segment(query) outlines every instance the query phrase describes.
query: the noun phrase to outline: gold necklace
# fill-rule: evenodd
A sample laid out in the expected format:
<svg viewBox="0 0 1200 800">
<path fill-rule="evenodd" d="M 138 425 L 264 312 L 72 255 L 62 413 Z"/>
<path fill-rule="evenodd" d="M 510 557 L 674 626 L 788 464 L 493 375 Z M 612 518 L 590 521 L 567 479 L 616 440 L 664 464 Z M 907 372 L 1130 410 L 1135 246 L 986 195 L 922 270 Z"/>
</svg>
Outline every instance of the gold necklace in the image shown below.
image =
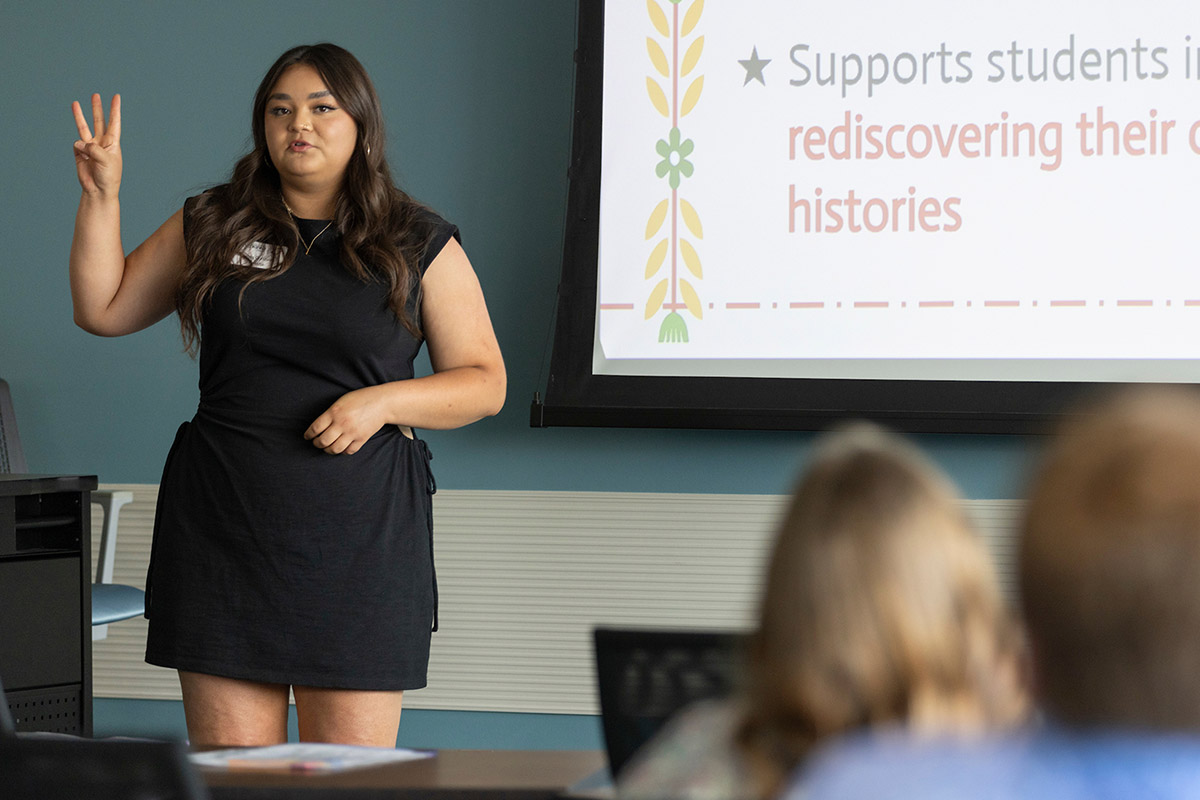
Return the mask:
<svg viewBox="0 0 1200 800">
<path fill-rule="evenodd" d="M 311 249 L 317 240 L 332 224 L 332 219 L 324 228 L 314 236 L 312 240 L 306 244 L 302 236 L 299 232 L 299 228 L 297 226 L 297 234 L 302 245 L 304 245 L 305 255 L 309 254 Z M 293 218 L 298 224 L 298 218 L 281 195 L 281 199 L 286 209 Z"/>
<path fill-rule="evenodd" d="M 312 247 L 316 241 L 332 224 L 332 219 L 321 231 L 316 234 L 310 242 L 306 244 L 303 238 L 299 233 L 299 229 L 297 229 L 297 234 L 302 245 L 305 245 L 305 255 L 308 255 Z"/>
</svg>

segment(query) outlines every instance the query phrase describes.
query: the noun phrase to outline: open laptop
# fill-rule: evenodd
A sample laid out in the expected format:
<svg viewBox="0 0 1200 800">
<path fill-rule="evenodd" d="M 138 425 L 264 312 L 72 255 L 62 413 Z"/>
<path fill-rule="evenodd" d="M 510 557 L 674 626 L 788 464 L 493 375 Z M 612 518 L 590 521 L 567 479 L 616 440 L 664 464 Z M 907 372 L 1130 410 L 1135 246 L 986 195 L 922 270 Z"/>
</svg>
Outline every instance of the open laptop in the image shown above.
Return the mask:
<svg viewBox="0 0 1200 800">
<path fill-rule="evenodd" d="M 727 696 L 739 682 L 745 635 L 726 631 L 630 629 L 598 628 L 593 631 L 598 689 L 610 774 L 614 779 L 635 752 L 658 732 L 673 714 L 695 701 Z"/>
<path fill-rule="evenodd" d="M 0 684 L 0 796 L 8 800 L 183 800 L 208 800 L 209 794 L 188 761 L 185 744 L 173 742 L 123 740 L 95 740 L 61 734 L 28 733 L 19 735 L 6 696 Z"/>
</svg>

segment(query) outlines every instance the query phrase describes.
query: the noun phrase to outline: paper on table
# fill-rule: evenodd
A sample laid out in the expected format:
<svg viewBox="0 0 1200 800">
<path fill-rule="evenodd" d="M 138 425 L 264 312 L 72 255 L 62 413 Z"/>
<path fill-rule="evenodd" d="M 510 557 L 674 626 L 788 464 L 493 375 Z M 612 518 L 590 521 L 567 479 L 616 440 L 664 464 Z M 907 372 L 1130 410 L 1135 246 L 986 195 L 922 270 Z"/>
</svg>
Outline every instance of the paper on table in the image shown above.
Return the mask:
<svg viewBox="0 0 1200 800">
<path fill-rule="evenodd" d="M 296 772 L 329 772 L 433 757 L 436 752 L 398 748 L 382 748 L 316 743 L 289 743 L 262 747 L 235 748 L 189 754 L 190 761 L 196 766 L 232 770 L 278 770 Z"/>
</svg>

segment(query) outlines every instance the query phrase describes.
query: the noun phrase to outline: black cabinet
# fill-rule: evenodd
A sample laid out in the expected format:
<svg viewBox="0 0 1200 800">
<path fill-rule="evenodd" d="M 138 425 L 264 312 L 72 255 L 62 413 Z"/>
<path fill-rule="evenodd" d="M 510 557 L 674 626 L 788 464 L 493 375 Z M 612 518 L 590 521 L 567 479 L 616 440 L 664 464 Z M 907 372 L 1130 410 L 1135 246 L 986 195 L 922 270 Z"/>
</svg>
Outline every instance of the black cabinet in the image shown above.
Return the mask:
<svg viewBox="0 0 1200 800">
<path fill-rule="evenodd" d="M 55 476 L 0 473 L 0 673 L 18 731 L 50 731 L 92 736 L 91 637 L 90 492 L 98 487 L 96 476 Z"/>
</svg>

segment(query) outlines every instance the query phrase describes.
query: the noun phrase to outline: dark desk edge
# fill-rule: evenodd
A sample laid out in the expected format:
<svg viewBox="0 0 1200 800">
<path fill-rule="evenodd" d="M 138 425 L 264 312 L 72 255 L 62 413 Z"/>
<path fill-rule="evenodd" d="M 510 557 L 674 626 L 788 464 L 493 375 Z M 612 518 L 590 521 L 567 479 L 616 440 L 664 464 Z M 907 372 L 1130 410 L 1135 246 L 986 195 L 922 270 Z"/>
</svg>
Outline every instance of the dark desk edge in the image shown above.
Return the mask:
<svg viewBox="0 0 1200 800">
<path fill-rule="evenodd" d="M 56 475 L 21 473 L 0 473 L 0 497 L 20 494 L 77 491 L 95 491 L 99 485 L 97 475 Z"/>
</svg>

